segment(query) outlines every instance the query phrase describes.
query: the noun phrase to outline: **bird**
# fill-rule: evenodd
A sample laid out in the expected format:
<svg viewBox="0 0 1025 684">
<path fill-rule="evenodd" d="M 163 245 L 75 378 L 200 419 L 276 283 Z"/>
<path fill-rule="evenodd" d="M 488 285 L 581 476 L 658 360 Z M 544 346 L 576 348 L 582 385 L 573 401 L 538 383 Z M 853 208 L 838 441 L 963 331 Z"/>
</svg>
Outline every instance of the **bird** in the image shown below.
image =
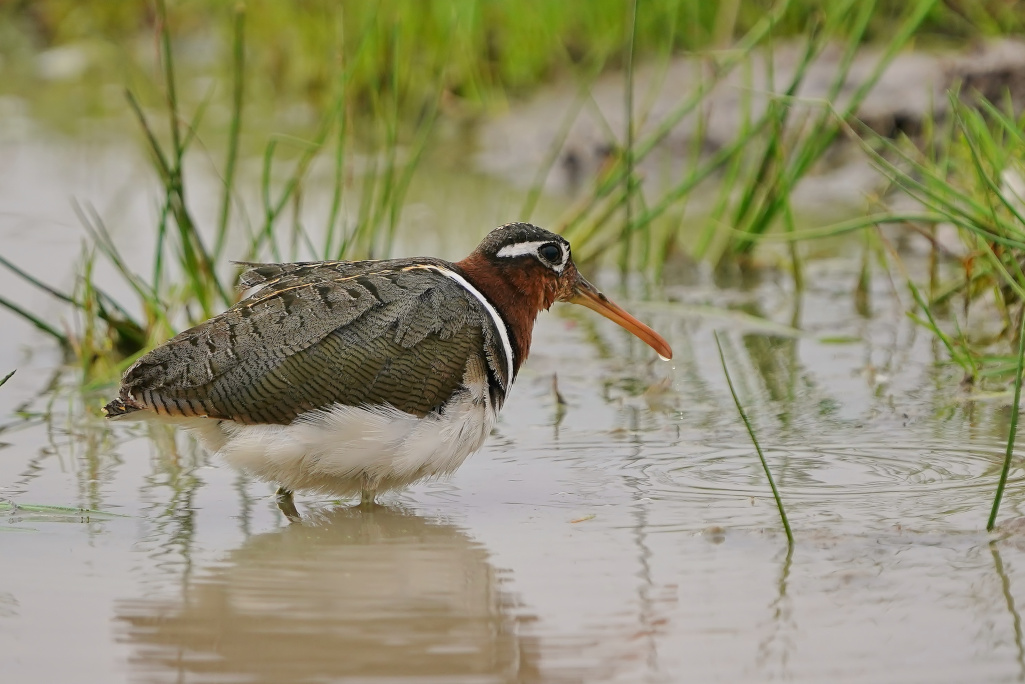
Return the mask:
<svg viewBox="0 0 1025 684">
<path fill-rule="evenodd" d="M 248 295 L 226 311 L 179 334 L 139 358 L 122 376 L 118 397 L 103 407 L 109 420 L 156 419 L 191 429 L 207 449 L 255 478 L 277 484 L 278 504 L 290 518 L 297 518 L 292 492 L 359 498 L 359 506 L 375 506 L 377 494 L 451 473 L 484 444 L 530 350 L 534 320 L 557 301 L 584 305 L 629 330 L 667 361 L 673 350 L 660 335 L 607 298 L 578 272 L 566 238 L 529 223 L 510 223 L 491 230 L 469 256 L 455 263 L 432 257 L 272 264 L 243 262 L 239 288 Z"/>
</svg>

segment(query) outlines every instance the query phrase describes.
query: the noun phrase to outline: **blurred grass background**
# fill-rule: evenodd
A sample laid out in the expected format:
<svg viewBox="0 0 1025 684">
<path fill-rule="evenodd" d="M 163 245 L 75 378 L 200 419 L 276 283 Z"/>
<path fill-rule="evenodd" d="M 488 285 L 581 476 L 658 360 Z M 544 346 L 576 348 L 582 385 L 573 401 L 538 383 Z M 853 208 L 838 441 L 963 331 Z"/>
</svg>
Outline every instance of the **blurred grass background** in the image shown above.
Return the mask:
<svg viewBox="0 0 1025 684">
<path fill-rule="evenodd" d="M 498 106 L 578 68 L 620 69 L 627 60 L 633 4 L 622 0 L 590 0 L 586 2 L 553 2 L 546 0 L 391 0 L 350 2 L 250 0 L 244 4 L 247 17 L 247 66 L 254 77 L 247 92 L 247 103 L 305 101 L 321 107 L 329 102 L 338 73 L 345 68 L 353 103 L 364 103 L 393 81 L 398 70 L 411 90 L 404 112 L 414 118 L 441 90 L 472 112 Z M 3 0 L 0 4 L 0 51 L 6 67 L 0 89 L 16 89 L 40 77 L 40 67 L 27 58 L 45 51 L 76 46 L 91 54 L 88 66 L 95 80 L 85 80 L 76 107 L 103 107 L 100 97 L 90 97 L 89 85 L 97 81 L 142 82 L 155 57 L 154 43 L 159 15 L 153 2 L 116 2 L 69 0 Z M 636 59 L 643 60 L 674 53 L 726 49 L 772 11 L 784 6 L 773 29 L 774 38 L 800 37 L 831 11 L 830 4 L 811 0 L 722 0 L 643 0 L 638 3 L 634 47 Z M 186 0 L 168 5 L 179 61 L 185 70 L 200 70 L 217 79 L 230 74 L 231 18 L 239 4 L 230 0 Z M 919 42 L 957 46 L 984 37 L 1020 33 L 1025 27 L 1025 16 L 1016 0 L 947 0 L 932 5 L 915 35 Z M 873 4 L 870 20 L 859 36 L 860 42 L 883 43 L 892 39 L 909 4 L 906 0 L 881 0 Z M 43 61 L 59 73 L 60 52 Z M 394 45 L 408 46 L 396 56 Z"/>
</svg>

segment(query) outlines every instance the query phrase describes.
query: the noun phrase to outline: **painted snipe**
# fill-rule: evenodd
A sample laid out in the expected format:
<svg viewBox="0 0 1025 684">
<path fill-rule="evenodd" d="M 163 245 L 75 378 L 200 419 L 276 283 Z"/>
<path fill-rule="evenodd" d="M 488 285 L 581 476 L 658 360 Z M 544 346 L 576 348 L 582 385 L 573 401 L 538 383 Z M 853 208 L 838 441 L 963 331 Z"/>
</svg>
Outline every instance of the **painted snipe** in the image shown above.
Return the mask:
<svg viewBox="0 0 1025 684">
<path fill-rule="evenodd" d="M 179 335 L 140 358 L 123 376 L 119 397 L 105 406 L 109 419 L 158 417 L 194 429 L 208 448 L 255 477 L 280 484 L 278 499 L 294 511 L 290 492 L 297 490 L 345 496 L 361 493 L 363 504 L 372 504 L 376 493 L 452 472 L 484 442 L 528 352 L 536 315 L 557 301 L 583 304 L 629 330 L 667 360 L 673 353 L 663 338 L 605 297 L 577 272 L 566 239 L 530 224 L 513 223 L 492 230 L 470 256 L 456 263 L 426 257 L 376 261 L 249 264 L 239 286 L 259 289 L 227 311 Z"/>
</svg>

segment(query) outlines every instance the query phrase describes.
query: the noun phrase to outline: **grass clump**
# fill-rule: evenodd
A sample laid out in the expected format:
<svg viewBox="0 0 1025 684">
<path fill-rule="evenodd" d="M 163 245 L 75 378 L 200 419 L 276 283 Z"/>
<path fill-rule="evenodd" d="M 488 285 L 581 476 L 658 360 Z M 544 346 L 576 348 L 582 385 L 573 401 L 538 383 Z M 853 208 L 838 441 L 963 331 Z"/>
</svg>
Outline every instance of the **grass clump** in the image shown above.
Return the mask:
<svg viewBox="0 0 1025 684">
<path fill-rule="evenodd" d="M 1021 127 L 1025 120 L 1016 115 L 1009 101 L 1000 106 L 978 97 L 950 92 L 949 115 L 935 138 L 916 143 L 907 137 L 894 142 L 862 130 L 864 148 L 899 196 L 912 199 L 922 210 L 915 215 L 893 211 L 881 219 L 906 225 L 930 238 L 938 227 L 955 231 L 963 247 L 956 256 L 942 251 L 933 238 L 934 257 L 951 265 L 924 284 L 909 284 L 926 324 L 948 348 L 951 358 L 965 368 L 969 382 L 995 375 L 1007 375 L 1017 367 L 1017 355 L 1006 355 L 998 349 L 1003 338 L 1015 342 L 1025 301 L 1025 163 L 1025 135 Z M 997 336 L 968 335 L 969 316 L 975 307 L 983 307 L 986 318 L 995 314 L 1003 323 Z"/>
<path fill-rule="evenodd" d="M 126 92 L 127 103 L 138 124 L 162 190 L 155 229 L 156 239 L 148 273 L 126 259 L 99 214 L 89 204 L 76 204 L 76 212 L 90 239 L 73 292 L 63 292 L 49 286 L 1 256 L 0 266 L 69 306 L 76 316 L 72 331 L 63 331 L 13 302 L 0 297 L 0 305 L 25 318 L 57 341 L 81 365 L 85 379 L 104 379 L 121 370 L 143 351 L 185 327 L 207 319 L 235 302 L 237 269 L 226 262 L 227 249 L 244 260 L 272 260 L 366 258 L 389 253 L 408 187 L 423 152 L 437 112 L 440 94 L 423 109 L 414 136 L 404 136 L 401 119 L 410 82 L 396 70 L 390 82 L 380 86 L 359 116 L 353 112 L 352 76 L 361 56 L 357 49 L 355 63 L 342 66 L 334 81 L 332 99 L 311 137 L 273 136 L 264 149 L 258 191 L 262 206 L 254 221 L 236 209 L 244 190 L 237 172 L 246 93 L 252 78 L 246 59 L 247 15 L 240 5 L 232 16 L 232 70 L 230 80 L 230 120 L 222 168 L 215 170 L 223 182 L 217 218 L 207 221 L 196 218 L 190 205 L 186 161 L 194 153 L 209 98 L 188 114 L 179 96 L 179 77 L 172 31 L 175 21 L 162 0 L 155 2 L 162 104 L 158 111 L 167 118 L 164 130 L 132 90 Z M 301 221 L 303 196 L 315 162 L 330 167 L 332 202 L 326 224 L 310 228 Z M 119 274 L 134 301 L 126 301 L 98 287 L 91 276 L 97 259 L 103 259 Z M 392 35 L 391 60 L 411 60 L 417 46 Z"/>
<path fill-rule="evenodd" d="M 869 34 L 873 20 L 885 8 L 882 3 L 847 1 L 831 3 L 811 18 L 795 64 L 785 82 L 778 83 L 772 66 L 774 45 L 793 6 L 789 1 L 778 2 L 727 52 L 708 55 L 710 76 L 684 97 L 672 111 L 654 122 L 642 111 L 629 117 L 623 144 L 587 197 L 564 221 L 563 230 L 585 256 L 617 248 L 632 255 L 620 261 L 626 268 L 658 269 L 680 244 L 689 244 L 690 257 L 721 263 L 750 255 L 761 236 L 780 226 L 789 231 L 796 231 L 790 197 L 793 190 L 827 152 L 896 55 L 913 40 L 936 5 L 936 0 L 919 0 L 905 4 L 889 40 L 866 77 L 859 79 L 851 92 L 853 60 Z M 709 154 L 696 145 L 680 176 L 663 189 L 647 190 L 635 167 L 651 156 L 684 119 L 697 117 L 699 133 L 707 124 L 702 108 L 709 95 L 735 71 L 750 74 L 757 57 L 766 70 L 767 91 L 755 93 L 752 85 L 741 100 L 740 124 L 733 138 Z M 824 98 L 816 101 L 804 101 L 798 96 L 810 68 L 828 48 L 840 45 L 841 55 Z M 698 193 L 715 195 L 707 213 L 690 218 L 688 205 Z M 634 118 L 647 121 L 644 134 L 634 132 Z M 695 224 L 702 226 L 694 240 Z"/>
<path fill-rule="evenodd" d="M 964 248 L 959 255 L 942 254 L 933 240 L 934 262 L 944 256 L 950 265 L 942 276 L 934 270 L 928 283 L 918 284 L 907 278 L 919 312 L 918 320 L 945 345 L 951 360 L 965 369 L 965 386 L 987 381 L 1005 383 L 1009 375 L 1013 391 L 1005 454 L 986 530 L 994 530 L 1013 456 L 1020 410 L 1023 369 L 1025 362 L 1025 161 L 1025 115 L 1016 112 L 1010 96 L 998 105 L 973 92 L 949 92 L 949 115 L 938 134 L 918 143 L 908 138 L 895 142 L 864 132 L 864 146 L 886 178 L 904 196 L 912 198 L 925 211 L 909 225 L 929 237 L 941 226 L 955 230 Z M 984 319 L 998 318 L 1003 325 L 997 334 L 969 334 L 972 326 L 969 316 L 974 308 L 981 308 Z"/>
<path fill-rule="evenodd" d="M 368 104 L 397 69 L 414 84 L 407 113 L 414 115 L 442 89 L 473 109 L 497 105 L 583 63 L 625 66 L 633 19 L 630 0 L 596 0 L 558 3 L 547 0 L 390 0 L 366 2 L 246 0 L 252 67 L 263 76 L 256 85 L 262 97 L 278 101 L 311 101 L 323 108 L 332 101 L 336 71 L 357 51 L 365 48 L 366 56 L 350 73 L 353 101 Z M 108 67 L 117 75 L 125 53 L 139 61 L 162 17 L 151 3 L 82 2 L 78 0 L 36 0 L 0 5 L 0 39 L 0 52 L 11 59 L 21 52 L 64 46 L 106 44 L 116 46 L 119 62 Z M 640 5 L 636 20 L 637 58 L 656 57 L 668 26 L 676 26 L 669 48 L 675 53 L 727 48 L 779 7 L 777 0 L 730 0 L 716 4 L 702 0 L 649 0 Z M 962 43 L 977 36 L 1021 32 L 1025 19 L 1007 0 L 976 0 L 967 2 L 937 4 L 923 17 L 922 32 L 933 39 Z M 232 29 L 225 19 L 237 6 L 233 0 L 197 0 L 173 4 L 176 40 L 198 47 L 196 62 L 210 45 L 232 45 Z M 775 22 L 777 37 L 801 36 L 833 9 L 817 0 L 791 0 Z M 887 43 L 906 10 L 907 0 L 877 0 L 859 40 Z M 393 40 L 418 46 L 415 59 L 394 62 L 389 46 Z M 211 64 L 225 79 L 231 66 Z"/>
</svg>

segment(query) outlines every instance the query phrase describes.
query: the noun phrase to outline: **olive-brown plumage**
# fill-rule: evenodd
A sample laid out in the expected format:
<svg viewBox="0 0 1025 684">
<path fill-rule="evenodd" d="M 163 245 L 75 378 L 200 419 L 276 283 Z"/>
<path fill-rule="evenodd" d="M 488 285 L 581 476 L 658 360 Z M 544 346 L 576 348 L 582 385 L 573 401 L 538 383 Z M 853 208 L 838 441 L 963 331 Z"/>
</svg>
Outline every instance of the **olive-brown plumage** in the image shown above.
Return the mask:
<svg viewBox="0 0 1025 684">
<path fill-rule="evenodd" d="M 118 398 L 105 407 L 109 417 L 158 416 L 197 429 L 207 445 L 238 466 L 286 487 L 346 494 L 361 491 L 372 500 L 374 492 L 454 470 L 484 440 L 529 349 L 535 316 L 558 300 L 583 303 L 631 330 L 667 358 L 672 352 L 658 335 L 607 300 L 578 274 L 565 239 L 529 224 L 510 224 L 492 231 L 472 254 L 456 264 L 429 257 L 378 261 L 254 264 L 242 275 L 240 287 L 257 290 L 227 311 L 179 335 L 139 359 L 124 375 Z"/>
<path fill-rule="evenodd" d="M 469 294 L 454 281 L 426 267 L 452 267 L 437 260 L 394 260 L 375 262 L 332 262 L 256 266 L 246 273 L 242 282 L 263 288 L 224 313 L 185 332 L 140 359 L 124 376 L 120 399 L 129 408 L 148 409 L 164 416 L 204 416 L 250 424 L 287 424 L 305 412 L 338 403 L 353 406 L 387 404 L 421 417 L 440 407 L 457 390 L 470 355 L 494 355 L 496 333 Z M 501 367 L 491 370 L 501 376 Z"/>
</svg>

